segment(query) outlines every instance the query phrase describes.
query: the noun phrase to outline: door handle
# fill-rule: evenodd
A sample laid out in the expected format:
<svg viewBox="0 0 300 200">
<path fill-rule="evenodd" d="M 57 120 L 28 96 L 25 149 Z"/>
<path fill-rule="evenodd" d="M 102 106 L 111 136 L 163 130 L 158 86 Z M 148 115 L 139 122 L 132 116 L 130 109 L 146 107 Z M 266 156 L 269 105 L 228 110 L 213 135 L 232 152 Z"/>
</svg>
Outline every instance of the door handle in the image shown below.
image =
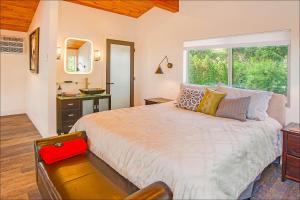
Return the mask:
<svg viewBox="0 0 300 200">
<path fill-rule="evenodd" d="M 105 84 L 111 84 L 109 85 L 114 84 L 116 84 L 112 82 L 108 82 Z"/>
</svg>

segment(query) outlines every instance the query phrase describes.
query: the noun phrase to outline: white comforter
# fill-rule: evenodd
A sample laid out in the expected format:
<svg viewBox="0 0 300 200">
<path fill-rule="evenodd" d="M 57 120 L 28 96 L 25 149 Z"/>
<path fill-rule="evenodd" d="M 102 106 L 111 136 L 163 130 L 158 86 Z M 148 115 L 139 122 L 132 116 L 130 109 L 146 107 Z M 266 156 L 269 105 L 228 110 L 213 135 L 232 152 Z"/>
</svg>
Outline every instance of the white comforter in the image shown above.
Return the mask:
<svg viewBox="0 0 300 200">
<path fill-rule="evenodd" d="M 277 133 L 281 126 L 276 120 L 269 118 L 265 121 L 252 121 L 242 122 L 235 120 L 214 117 L 178 108 L 172 103 L 122 109 L 87 115 L 80 119 L 71 130 L 83 130 L 87 132 L 90 150 L 126 178 L 137 186 L 142 188 L 156 181 L 163 181 L 171 188 L 175 199 L 236 199 L 266 166 L 276 158 L 276 141 Z"/>
</svg>

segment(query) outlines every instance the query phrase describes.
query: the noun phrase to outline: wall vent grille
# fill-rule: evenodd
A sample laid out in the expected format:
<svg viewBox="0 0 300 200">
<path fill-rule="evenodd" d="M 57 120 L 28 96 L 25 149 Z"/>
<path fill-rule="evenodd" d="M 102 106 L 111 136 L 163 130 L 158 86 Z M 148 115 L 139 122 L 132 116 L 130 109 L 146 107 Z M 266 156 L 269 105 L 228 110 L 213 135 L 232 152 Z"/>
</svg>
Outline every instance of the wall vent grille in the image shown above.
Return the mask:
<svg viewBox="0 0 300 200">
<path fill-rule="evenodd" d="M 1 36 L 0 39 L 0 51 L 1 53 L 14 54 L 23 54 L 24 52 L 24 38 L 18 37 Z"/>
</svg>

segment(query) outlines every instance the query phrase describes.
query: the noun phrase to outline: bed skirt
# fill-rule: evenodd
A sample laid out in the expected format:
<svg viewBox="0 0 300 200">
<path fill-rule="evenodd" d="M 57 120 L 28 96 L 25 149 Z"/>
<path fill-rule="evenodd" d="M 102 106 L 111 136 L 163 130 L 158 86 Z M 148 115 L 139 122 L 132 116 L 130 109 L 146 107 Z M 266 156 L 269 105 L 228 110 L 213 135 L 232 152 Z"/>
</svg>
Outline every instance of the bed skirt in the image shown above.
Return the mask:
<svg viewBox="0 0 300 200">
<path fill-rule="evenodd" d="M 251 182 L 247 188 L 242 193 L 239 197 L 238 199 L 240 200 L 244 200 L 249 199 L 252 197 L 253 193 L 254 186 L 257 181 L 260 180 L 262 172 L 256 177 L 256 179 L 252 182 Z M 272 163 L 273 164 L 280 164 L 281 157 L 280 156 L 276 158 Z M 266 166 L 265 170 L 267 168 Z"/>
</svg>

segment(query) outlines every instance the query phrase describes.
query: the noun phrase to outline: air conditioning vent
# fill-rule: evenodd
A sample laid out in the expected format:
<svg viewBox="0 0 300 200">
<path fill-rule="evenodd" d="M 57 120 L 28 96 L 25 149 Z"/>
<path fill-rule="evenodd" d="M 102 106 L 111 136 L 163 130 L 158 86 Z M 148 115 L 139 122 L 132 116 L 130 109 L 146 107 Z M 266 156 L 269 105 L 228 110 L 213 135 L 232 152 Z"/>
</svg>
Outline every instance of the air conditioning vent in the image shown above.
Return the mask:
<svg viewBox="0 0 300 200">
<path fill-rule="evenodd" d="M 1 36 L 0 39 L 0 51 L 1 53 L 16 54 L 20 54 L 24 53 L 24 38 L 18 37 Z"/>
</svg>

